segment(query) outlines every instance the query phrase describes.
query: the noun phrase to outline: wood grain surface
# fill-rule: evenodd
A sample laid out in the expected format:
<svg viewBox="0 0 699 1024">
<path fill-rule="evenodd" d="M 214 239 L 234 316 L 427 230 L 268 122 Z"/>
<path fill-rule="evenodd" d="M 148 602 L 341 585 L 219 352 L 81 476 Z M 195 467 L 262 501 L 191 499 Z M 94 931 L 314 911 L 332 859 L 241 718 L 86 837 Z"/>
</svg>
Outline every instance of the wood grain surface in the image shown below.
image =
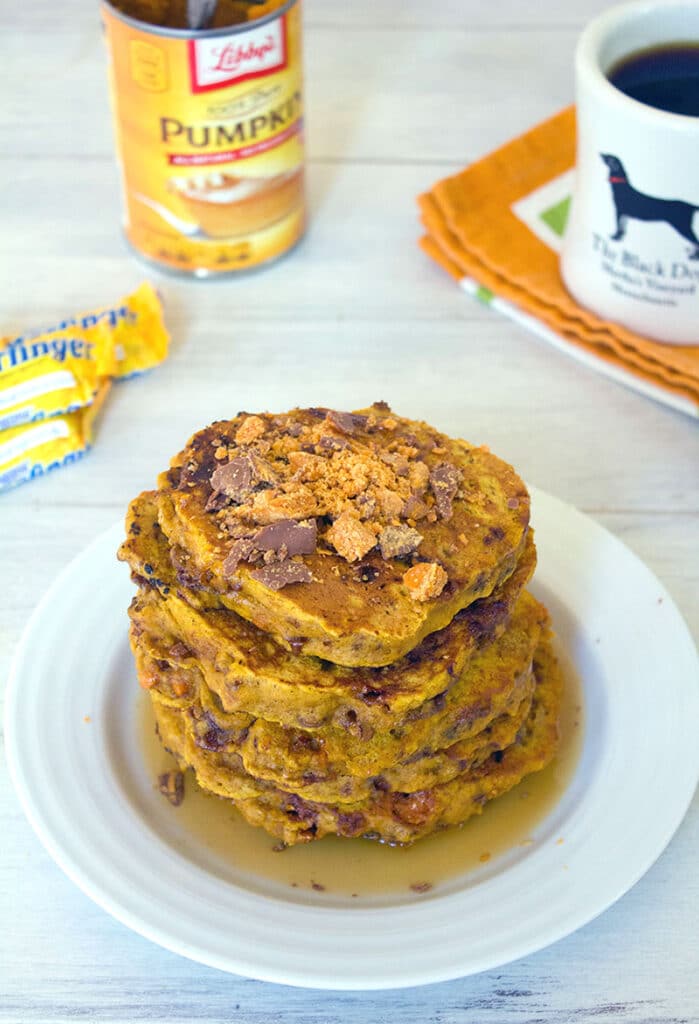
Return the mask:
<svg viewBox="0 0 699 1024">
<path fill-rule="evenodd" d="M 307 0 L 305 6 L 311 227 L 297 252 L 265 272 L 209 285 L 148 272 L 164 294 L 174 344 L 169 362 L 151 375 L 113 389 L 93 452 L 81 463 L 0 497 L 0 679 L 4 684 L 26 617 L 59 570 L 101 531 L 121 516 L 130 497 L 148 485 L 193 429 L 239 410 L 320 403 L 347 409 L 385 398 L 399 411 L 483 444 L 514 463 L 527 480 L 590 513 L 634 550 L 668 586 L 696 637 L 699 633 L 699 440 L 695 423 L 595 375 L 464 296 L 417 250 L 416 193 L 571 101 L 573 45 L 582 25 L 606 5 L 596 0 L 480 3 L 475 0 L 449 0 L 429 6 L 414 0 Z M 3 758 L 0 771 L 0 1024 L 180 1022 L 263 1024 L 383 1024 L 393 1020 L 421 1024 L 679 1024 L 699 1021 L 699 805 L 697 797 L 671 845 L 641 881 L 603 916 L 538 955 L 469 979 L 397 992 L 336 994 L 299 990 L 233 977 L 179 958 L 132 933 L 93 904 L 62 874 L 37 841 L 13 794 Z M 0 44 L 1 212 L 0 286 L 1 334 L 110 301 L 147 276 L 120 238 L 118 189 L 97 5 L 86 0 L 5 6 Z"/>
</svg>

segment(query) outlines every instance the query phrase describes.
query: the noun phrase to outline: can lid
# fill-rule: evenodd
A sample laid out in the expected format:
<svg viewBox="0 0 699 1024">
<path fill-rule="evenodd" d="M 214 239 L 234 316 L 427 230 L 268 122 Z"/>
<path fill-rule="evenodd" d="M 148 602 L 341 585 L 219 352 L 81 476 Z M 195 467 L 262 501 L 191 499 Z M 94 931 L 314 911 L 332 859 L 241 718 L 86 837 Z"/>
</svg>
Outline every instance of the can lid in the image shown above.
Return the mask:
<svg viewBox="0 0 699 1024">
<path fill-rule="evenodd" d="M 110 0 L 100 0 L 103 13 L 123 22 L 144 33 L 186 40 L 213 37 L 221 37 L 249 31 L 251 27 L 260 27 L 280 17 L 297 4 L 300 0 L 288 0 L 273 10 L 258 18 L 225 26 L 209 29 L 174 28 L 145 21 L 126 13 Z M 245 4 L 256 5 L 263 5 L 267 0 L 242 0 Z M 187 0 L 188 14 L 189 20 L 189 6 L 191 2 L 205 4 L 208 0 Z M 210 20 L 215 10 L 215 2 L 212 10 L 206 20 Z"/>
</svg>

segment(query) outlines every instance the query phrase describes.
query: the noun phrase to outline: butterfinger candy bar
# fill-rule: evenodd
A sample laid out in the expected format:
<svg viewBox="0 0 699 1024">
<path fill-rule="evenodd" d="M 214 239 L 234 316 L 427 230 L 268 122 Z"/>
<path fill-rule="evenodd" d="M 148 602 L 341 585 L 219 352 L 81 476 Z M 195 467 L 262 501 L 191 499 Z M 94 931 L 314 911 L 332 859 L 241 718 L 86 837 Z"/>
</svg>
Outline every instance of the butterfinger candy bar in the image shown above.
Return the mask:
<svg viewBox="0 0 699 1024">
<path fill-rule="evenodd" d="M 113 376 L 116 370 L 116 357 L 113 340 L 105 323 L 99 323 L 88 330 L 75 326 L 47 331 L 32 337 L 0 342 L 0 431 L 75 411 L 92 403 L 104 380 Z"/>
<path fill-rule="evenodd" d="M 67 415 L 57 416 L 40 423 L 18 426 L 0 433 L 0 492 L 11 488 L 55 469 L 79 461 L 89 450 L 92 443 L 94 423 L 111 386 L 111 380 L 104 380 L 100 386 L 92 404 Z"/>
<path fill-rule="evenodd" d="M 106 330 L 114 353 L 113 374 L 120 380 L 142 373 L 163 361 L 168 354 L 169 336 L 165 328 L 160 298 L 151 284 L 145 281 L 131 294 L 113 306 L 106 306 L 85 314 L 65 319 L 52 327 L 31 331 L 5 342 L 6 349 L 25 347 L 40 338 L 50 340 L 55 335 L 63 336 L 66 332 L 72 330 L 92 332 Z"/>
<path fill-rule="evenodd" d="M 0 340 L 0 431 L 72 412 L 91 404 L 103 381 L 108 378 L 124 379 L 141 373 L 160 363 L 167 354 L 169 337 L 164 325 L 160 300 L 151 284 L 145 283 L 116 305 L 62 321 L 57 325 L 10 339 Z"/>
</svg>

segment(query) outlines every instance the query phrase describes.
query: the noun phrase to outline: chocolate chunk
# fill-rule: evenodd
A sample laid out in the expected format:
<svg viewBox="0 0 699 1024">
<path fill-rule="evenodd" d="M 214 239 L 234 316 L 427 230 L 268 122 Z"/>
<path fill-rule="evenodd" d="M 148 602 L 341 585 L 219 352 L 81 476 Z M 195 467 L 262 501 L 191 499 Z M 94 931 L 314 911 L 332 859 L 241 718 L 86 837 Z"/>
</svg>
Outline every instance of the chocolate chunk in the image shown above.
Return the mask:
<svg viewBox="0 0 699 1024">
<path fill-rule="evenodd" d="M 169 652 L 170 656 L 177 659 L 192 658 L 193 654 L 192 650 L 185 644 L 181 641 L 178 641 L 170 647 Z"/>
<path fill-rule="evenodd" d="M 452 517 L 452 502 L 461 481 L 461 472 L 456 466 L 447 462 L 442 462 L 432 469 L 430 476 L 430 484 L 435 496 L 436 510 L 441 519 L 448 520 Z"/>
<path fill-rule="evenodd" d="M 158 780 L 158 786 L 159 790 L 168 800 L 175 807 L 180 806 L 184 798 L 184 775 L 182 771 L 173 770 L 159 775 Z"/>
<path fill-rule="evenodd" d="M 379 573 L 378 568 L 368 563 L 357 565 L 353 578 L 356 582 L 367 583 L 371 583 L 378 577 Z"/>
<path fill-rule="evenodd" d="M 213 491 L 205 506 L 205 512 L 218 511 L 230 503 L 230 499 L 223 491 Z"/>
<path fill-rule="evenodd" d="M 410 464 L 405 456 L 398 452 L 382 452 L 380 455 L 381 460 L 392 468 L 398 477 L 405 477 L 409 475 Z"/>
<path fill-rule="evenodd" d="M 227 747 L 234 740 L 234 734 L 229 730 L 221 728 L 209 712 L 203 712 L 190 708 L 189 713 L 194 723 L 194 741 L 197 746 L 208 751 L 215 752 Z"/>
<path fill-rule="evenodd" d="M 418 520 L 424 518 L 427 514 L 429 510 L 427 506 L 418 493 L 414 492 L 406 500 L 401 511 L 402 518 Z"/>
<path fill-rule="evenodd" d="M 214 726 L 195 739 L 196 745 L 208 751 L 214 752 L 226 747 L 230 741 L 230 735 L 224 731 Z"/>
<path fill-rule="evenodd" d="M 312 572 L 303 563 L 291 561 L 284 562 L 271 564 L 251 572 L 250 576 L 270 589 L 277 591 L 290 584 L 305 583 L 313 582 Z"/>
<path fill-rule="evenodd" d="M 333 717 L 334 723 L 357 738 L 366 740 L 371 739 L 374 733 L 373 727 L 368 724 L 360 721 L 356 711 L 350 707 L 341 707 L 335 713 Z"/>
<path fill-rule="evenodd" d="M 349 443 L 344 438 L 340 438 L 329 435 L 322 435 L 317 445 L 322 449 L 332 451 L 345 449 L 349 447 Z"/>
<path fill-rule="evenodd" d="M 468 608 L 466 617 L 469 631 L 479 646 L 492 639 L 501 626 L 506 622 L 510 611 L 508 603 L 503 600 L 490 599 L 477 601 Z"/>
<path fill-rule="evenodd" d="M 443 691 L 434 696 L 430 702 L 432 708 L 434 712 L 442 710 L 446 705 L 447 691 Z"/>
<path fill-rule="evenodd" d="M 373 788 L 376 792 L 390 792 L 390 784 L 383 775 L 376 775 L 370 781 Z"/>
<path fill-rule="evenodd" d="M 236 457 L 230 462 L 216 469 L 209 480 L 215 492 L 220 492 L 237 503 L 241 503 L 252 493 L 254 480 L 254 470 L 253 461 L 249 455 L 242 455 Z"/>
<path fill-rule="evenodd" d="M 330 423 L 343 433 L 353 435 L 357 430 L 362 429 L 366 426 L 368 417 L 362 415 L 344 412 L 340 412 L 330 409 L 327 413 L 327 418 Z"/>
<path fill-rule="evenodd" d="M 230 462 L 217 468 L 211 476 L 210 482 L 214 492 L 221 492 L 234 502 L 243 503 L 256 489 L 277 483 L 277 478 L 271 465 L 263 459 L 251 453 L 247 453 L 236 457 Z"/>
<path fill-rule="evenodd" d="M 313 824 L 317 822 L 318 815 L 317 812 L 311 805 L 296 794 L 289 794 L 284 810 L 288 817 L 304 822 Z"/>
<path fill-rule="evenodd" d="M 393 558 L 401 558 L 417 550 L 423 538 L 418 531 L 405 525 L 385 526 L 379 535 L 378 541 L 382 557 L 386 560 Z"/>
<path fill-rule="evenodd" d="M 177 578 L 181 585 L 189 589 L 196 590 L 201 590 L 203 586 L 200 574 L 191 568 L 189 555 L 180 547 L 173 545 L 170 549 L 170 562 L 177 575 Z"/>
<path fill-rule="evenodd" d="M 389 412 L 391 411 L 390 407 L 387 402 L 380 400 L 372 403 L 372 407 L 378 411 L 385 412 Z"/>
<path fill-rule="evenodd" d="M 355 504 L 362 520 L 370 520 L 376 517 L 378 508 L 376 499 L 370 495 L 364 493 L 358 495 L 355 499 Z"/>
<path fill-rule="evenodd" d="M 503 528 L 499 526 L 494 526 L 489 528 L 487 532 L 483 537 L 483 543 L 485 546 L 489 546 L 495 542 L 503 539 L 505 535 L 505 532 Z"/>
<path fill-rule="evenodd" d="M 167 473 L 171 484 L 175 486 L 179 490 L 187 490 L 190 486 L 198 483 L 202 483 L 206 480 L 208 469 L 205 463 L 199 463 L 193 460 L 190 460 L 181 466 L 179 477 L 176 483 L 173 479 L 177 471 L 177 466 Z"/>
<path fill-rule="evenodd" d="M 362 701 L 367 704 L 374 704 L 381 701 L 384 697 L 384 691 L 372 687 L 364 686 L 360 691 L 359 696 Z"/>
<path fill-rule="evenodd" d="M 279 553 L 285 548 L 287 557 L 305 554 L 311 554 L 316 550 L 317 538 L 317 528 L 315 518 L 301 523 L 294 519 L 283 519 L 264 527 L 257 532 L 252 539 L 255 547 L 263 551 L 273 551 Z"/>
<path fill-rule="evenodd" d="M 295 730 L 291 735 L 290 746 L 293 751 L 298 752 L 309 752 L 316 753 L 322 749 L 323 741 L 314 735 L 304 731 Z"/>
<path fill-rule="evenodd" d="M 223 575 L 227 577 L 232 575 L 236 570 L 240 561 L 247 560 L 256 548 L 251 538 L 241 538 L 233 543 L 222 566 Z"/>
<path fill-rule="evenodd" d="M 352 837 L 360 833 L 365 824 L 365 819 L 362 813 L 357 810 L 352 812 L 338 812 L 337 817 L 338 831 L 340 835 L 347 837 Z"/>
</svg>

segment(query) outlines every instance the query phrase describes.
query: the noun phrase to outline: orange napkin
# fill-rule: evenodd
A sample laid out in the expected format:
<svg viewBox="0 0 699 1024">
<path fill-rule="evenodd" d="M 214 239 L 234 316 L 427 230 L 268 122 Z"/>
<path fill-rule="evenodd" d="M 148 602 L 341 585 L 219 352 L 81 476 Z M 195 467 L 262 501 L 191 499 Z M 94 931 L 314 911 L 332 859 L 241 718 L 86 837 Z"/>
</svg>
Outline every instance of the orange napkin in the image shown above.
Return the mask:
<svg viewBox="0 0 699 1024">
<path fill-rule="evenodd" d="M 699 346 L 673 346 L 651 341 L 580 307 L 564 288 L 559 271 L 559 250 L 569 203 L 575 154 L 575 111 L 570 107 L 450 178 L 442 180 L 418 199 L 422 222 L 428 233 L 419 241 L 422 248 L 470 292 L 584 362 L 627 385 L 694 416 L 699 416 Z"/>
</svg>

